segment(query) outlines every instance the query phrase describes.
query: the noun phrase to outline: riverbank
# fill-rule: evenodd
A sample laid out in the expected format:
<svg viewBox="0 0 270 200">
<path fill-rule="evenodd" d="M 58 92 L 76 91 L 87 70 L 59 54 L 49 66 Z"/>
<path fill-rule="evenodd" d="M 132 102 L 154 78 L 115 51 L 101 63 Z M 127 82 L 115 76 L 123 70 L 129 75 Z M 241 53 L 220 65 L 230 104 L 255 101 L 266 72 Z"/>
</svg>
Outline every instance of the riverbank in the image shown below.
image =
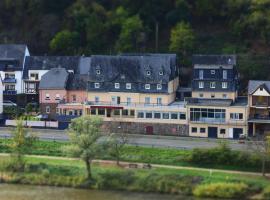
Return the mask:
<svg viewBox="0 0 270 200">
<path fill-rule="evenodd" d="M 230 192 L 240 186 L 245 189 L 241 192 L 237 191 L 229 197 L 238 198 L 246 195 L 251 196 L 261 193 L 270 183 L 270 180 L 254 174 L 237 174 L 228 172 L 212 171 L 189 169 L 176 169 L 163 167 L 163 168 L 154 167 L 150 169 L 129 169 L 126 164 L 121 167 L 116 166 L 114 162 L 104 162 L 94 163 L 92 169 L 94 181 L 90 182 L 85 180 L 85 170 L 83 161 L 65 158 L 34 157 L 36 156 L 26 157 L 27 165 L 24 173 L 13 173 L 4 168 L 5 163 L 9 161 L 6 156 L 0 156 L 1 170 L 0 178 L 2 182 L 9 183 L 24 184 L 39 185 L 60 186 L 92 189 L 109 190 L 118 190 L 144 192 L 149 192 L 175 194 L 196 195 L 194 191 L 202 185 L 209 185 L 212 187 L 217 187 L 209 184 L 219 184 L 217 192 L 223 192 L 220 188 L 220 183 L 225 188 L 230 187 Z M 235 185 L 227 185 L 232 183 Z M 205 194 L 197 194 L 202 196 Z"/>
</svg>

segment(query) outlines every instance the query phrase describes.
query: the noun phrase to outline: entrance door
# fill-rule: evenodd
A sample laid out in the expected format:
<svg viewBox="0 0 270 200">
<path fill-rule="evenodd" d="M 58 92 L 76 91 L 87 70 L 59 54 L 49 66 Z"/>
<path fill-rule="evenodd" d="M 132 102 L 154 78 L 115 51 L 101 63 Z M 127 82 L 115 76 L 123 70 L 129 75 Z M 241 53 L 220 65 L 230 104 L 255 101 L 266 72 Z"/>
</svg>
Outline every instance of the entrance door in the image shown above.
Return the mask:
<svg viewBox="0 0 270 200">
<path fill-rule="evenodd" d="M 217 131 L 218 131 L 217 127 L 208 127 L 208 137 L 211 138 L 217 138 Z"/>
<path fill-rule="evenodd" d="M 239 139 L 240 134 L 243 134 L 243 129 L 241 128 L 233 128 L 233 139 Z"/>
<path fill-rule="evenodd" d="M 113 111 L 111 109 L 107 109 L 107 117 L 111 117 L 111 112 Z"/>
</svg>

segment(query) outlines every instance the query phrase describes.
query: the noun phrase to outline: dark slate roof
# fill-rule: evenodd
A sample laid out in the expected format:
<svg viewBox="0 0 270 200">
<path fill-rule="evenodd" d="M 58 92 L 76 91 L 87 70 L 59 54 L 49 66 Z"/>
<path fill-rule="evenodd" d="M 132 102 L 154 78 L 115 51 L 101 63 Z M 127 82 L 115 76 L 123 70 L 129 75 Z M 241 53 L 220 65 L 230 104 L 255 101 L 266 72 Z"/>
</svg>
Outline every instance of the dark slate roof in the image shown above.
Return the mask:
<svg viewBox="0 0 270 200">
<path fill-rule="evenodd" d="M 42 76 L 39 86 L 39 89 L 65 89 L 67 84 L 67 79 L 68 81 L 69 74 L 66 69 L 62 68 L 52 68 L 52 69 Z"/>
<path fill-rule="evenodd" d="M 256 80 L 249 80 L 248 87 L 248 94 L 251 94 L 255 92 L 257 88 L 261 86 L 266 87 L 264 88 L 268 91 L 270 91 L 270 81 Z"/>
<path fill-rule="evenodd" d="M 70 73 L 68 81 L 67 88 L 69 90 L 86 90 L 87 86 L 88 76 L 87 74 L 76 74 Z"/>
<path fill-rule="evenodd" d="M 197 64 L 202 65 L 236 65 L 236 55 L 193 55 L 192 60 L 193 65 Z"/>
<path fill-rule="evenodd" d="M 0 47 L 0 63 L 2 63 L 2 65 L 0 65 L 0 70 L 4 70 L 3 69 L 2 67 L 6 65 L 5 64 L 4 62 L 9 62 L 9 64 L 12 64 L 17 63 L 13 66 L 17 68 L 17 70 L 22 70 L 23 68 L 24 59 L 27 48 L 27 46 L 23 44 L 1 44 Z"/>
<path fill-rule="evenodd" d="M 79 72 L 79 68 L 80 58 L 79 56 L 28 56 L 27 58 L 26 56 L 25 67 L 23 74 L 23 78 L 26 79 L 28 79 L 28 70 L 49 70 L 53 68 L 64 68 L 67 70 L 72 70 L 76 73 Z"/>
<path fill-rule="evenodd" d="M 242 97 L 237 97 L 235 101 L 232 105 L 233 106 L 247 106 L 248 104 L 248 97 L 244 96 L 240 96 Z"/>
<path fill-rule="evenodd" d="M 79 67 L 79 73 L 82 74 L 88 74 L 90 69 L 91 61 L 91 57 L 82 57 L 80 58 Z"/>
<path fill-rule="evenodd" d="M 176 64 L 176 54 L 144 54 L 142 55 L 123 55 L 115 56 L 95 55 L 91 57 L 91 67 L 89 73 L 89 81 L 94 82 L 116 82 L 145 83 L 167 83 L 171 80 L 178 76 L 178 70 Z M 95 74 L 97 69 L 101 71 L 100 75 Z M 146 71 L 150 71 L 152 75 L 146 75 Z M 163 74 L 161 77 L 158 73 L 163 70 Z"/>
<path fill-rule="evenodd" d="M 193 98 L 186 98 L 187 103 L 188 105 L 205 106 L 217 106 L 226 107 L 231 106 L 233 101 L 230 99 L 209 99 Z"/>
</svg>

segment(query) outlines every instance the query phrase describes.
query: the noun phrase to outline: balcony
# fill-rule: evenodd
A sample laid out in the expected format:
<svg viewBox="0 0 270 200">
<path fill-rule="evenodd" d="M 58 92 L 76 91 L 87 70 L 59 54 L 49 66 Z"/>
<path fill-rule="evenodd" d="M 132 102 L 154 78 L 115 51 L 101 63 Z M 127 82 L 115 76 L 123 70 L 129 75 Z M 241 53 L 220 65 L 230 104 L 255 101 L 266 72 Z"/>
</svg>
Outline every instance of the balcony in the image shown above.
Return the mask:
<svg viewBox="0 0 270 200">
<path fill-rule="evenodd" d="M 124 107 L 122 106 L 129 107 L 140 107 L 147 108 L 145 107 L 151 108 L 149 107 L 156 108 L 180 108 L 185 106 L 185 102 L 174 102 L 168 105 L 164 104 L 145 103 L 121 102 L 122 103 L 110 102 L 101 101 L 97 102 L 93 101 L 90 101 L 86 102 L 86 105 L 93 106 L 102 106 L 119 107 Z"/>
<path fill-rule="evenodd" d="M 5 95 L 16 95 L 17 93 L 17 91 L 15 90 L 4 90 L 3 93 Z"/>
<path fill-rule="evenodd" d="M 253 96 L 252 99 L 252 107 L 259 108 L 266 108 L 270 107 L 270 101 L 269 97 L 259 96 Z"/>
<path fill-rule="evenodd" d="M 12 84 L 16 83 L 16 79 L 14 78 L 5 78 L 3 81 L 3 83 L 14 83 Z"/>
<path fill-rule="evenodd" d="M 225 124 L 226 120 L 225 122 L 225 118 L 197 118 L 199 119 L 194 119 L 190 120 L 191 122 L 196 123 L 203 123 L 218 124 Z"/>
<path fill-rule="evenodd" d="M 253 115 L 251 115 L 249 119 L 249 122 L 265 123 L 270 123 L 270 115 L 255 114 Z"/>
</svg>

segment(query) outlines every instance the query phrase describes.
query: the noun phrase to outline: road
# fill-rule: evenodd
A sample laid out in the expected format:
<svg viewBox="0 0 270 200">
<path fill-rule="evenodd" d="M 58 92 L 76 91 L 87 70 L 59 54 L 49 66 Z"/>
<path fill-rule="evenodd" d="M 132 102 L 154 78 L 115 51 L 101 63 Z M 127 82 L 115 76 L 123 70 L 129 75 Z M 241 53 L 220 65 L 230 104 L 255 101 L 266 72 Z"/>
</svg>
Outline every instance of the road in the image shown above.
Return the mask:
<svg viewBox="0 0 270 200">
<path fill-rule="evenodd" d="M 128 143 L 131 145 L 151 147 L 169 148 L 182 149 L 206 148 L 210 148 L 217 147 L 221 140 L 217 139 L 200 138 L 182 137 L 167 136 L 145 135 L 129 135 L 128 139 Z M 65 131 L 56 130 L 40 129 L 32 129 L 31 131 L 36 134 L 39 139 L 43 140 L 47 140 L 60 141 L 64 142 L 70 139 Z M 228 145 L 234 150 L 246 151 L 249 149 L 247 144 L 240 144 L 235 140 L 227 140 Z M 7 128 L 0 128 L 0 137 L 5 138 L 11 138 L 11 129 Z M 100 138 L 100 141 L 103 141 L 107 139 L 107 135 Z"/>
</svg>

